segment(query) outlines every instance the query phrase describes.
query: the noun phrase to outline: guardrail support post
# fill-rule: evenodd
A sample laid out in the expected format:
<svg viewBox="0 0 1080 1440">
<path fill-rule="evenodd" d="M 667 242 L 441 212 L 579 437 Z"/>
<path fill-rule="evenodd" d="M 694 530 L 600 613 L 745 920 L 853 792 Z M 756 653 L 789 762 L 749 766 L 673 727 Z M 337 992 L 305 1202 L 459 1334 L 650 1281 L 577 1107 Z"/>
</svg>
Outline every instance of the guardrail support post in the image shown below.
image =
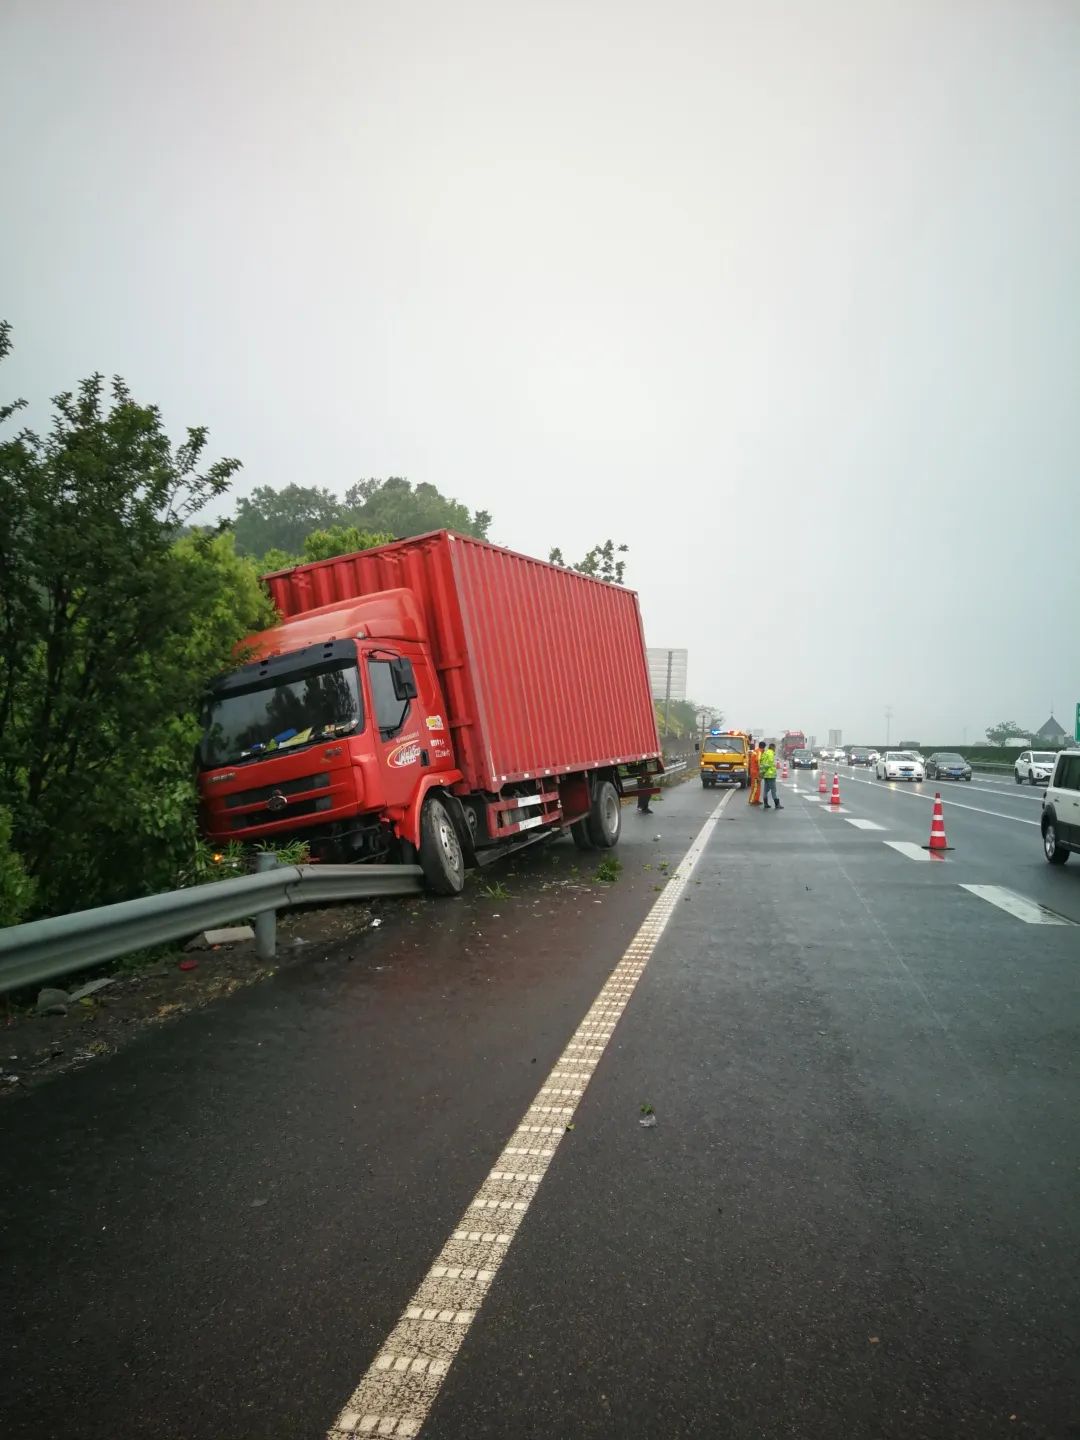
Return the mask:
<svg viewBox="0 0 1080 1440">
<path fill-rule="evenodd" d="M 267 909 L 256 914 L 254 923 L 256 952 L 259 959 L 265 961 L 273 959 L 276 954 L 276 909 Z M 256 858 L 256 868 L 258 872 L 265 872 L 276 868 L 278 863 L 277 856 L 273 851 L 259 852 Z"/>
</svg>

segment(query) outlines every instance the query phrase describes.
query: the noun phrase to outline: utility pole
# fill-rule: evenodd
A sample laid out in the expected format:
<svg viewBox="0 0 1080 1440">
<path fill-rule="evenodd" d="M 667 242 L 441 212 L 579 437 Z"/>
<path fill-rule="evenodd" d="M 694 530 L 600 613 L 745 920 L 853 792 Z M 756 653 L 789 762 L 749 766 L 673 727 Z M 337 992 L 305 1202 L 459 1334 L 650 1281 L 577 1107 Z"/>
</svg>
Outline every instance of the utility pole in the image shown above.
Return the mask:
<svg viewBox="0 0 1080 1440">
<path fill-rule="evenodd" d="M 888 748 L 891 740 L 891 721 L 893 717 L 893 710 L 892 706 L 886 706 L 884 713 L 886 724 L 886 748 Z"/>
</svg>

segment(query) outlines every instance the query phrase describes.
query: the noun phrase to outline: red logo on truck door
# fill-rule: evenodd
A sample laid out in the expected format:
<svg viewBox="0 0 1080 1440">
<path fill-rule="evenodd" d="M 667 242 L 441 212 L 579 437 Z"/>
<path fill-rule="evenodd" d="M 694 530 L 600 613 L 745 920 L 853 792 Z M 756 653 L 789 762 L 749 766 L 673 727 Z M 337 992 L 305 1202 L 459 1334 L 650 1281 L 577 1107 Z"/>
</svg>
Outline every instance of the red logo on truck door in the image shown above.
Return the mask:
<svg viewBox="0 0 1080 1440">
<path fill-rule="evenodd" d="M 389 752 L 387 758 L 388 764 L 396 768 L 404 768 L 418 763 L 420 759 L 421 749 L 418 738 L 414 736 L 402 741 Z"/>
</svg>

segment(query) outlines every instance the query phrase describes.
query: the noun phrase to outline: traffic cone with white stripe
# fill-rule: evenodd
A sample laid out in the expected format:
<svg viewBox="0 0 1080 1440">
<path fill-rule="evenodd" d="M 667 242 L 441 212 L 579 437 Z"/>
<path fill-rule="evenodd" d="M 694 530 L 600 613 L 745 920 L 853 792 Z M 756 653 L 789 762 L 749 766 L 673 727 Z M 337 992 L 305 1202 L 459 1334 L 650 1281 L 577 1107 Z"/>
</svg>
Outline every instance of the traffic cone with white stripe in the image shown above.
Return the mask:
<svg viewBox="0 0 1080 1440">
<path fill-rule="evenodd" d="M 783 764 L 782 774 L 781 778 L 784 782 L 788 780 L 789 774 L 788 762 L 785 760 Z"/>
<path fill-rule="evenodd" d="M 953 849 L 947 842 L 944 825 L 942 801 L 940 792 L 935 792 L 935 796 L 929 841 L 924 847 L 933 852 L 940 852 Z"/>
<path fill-rule="evenodd" d="M 825 775 L 823 769 L 819 769 L 819 774 L 818 793 L 822 795 L 827 794 L 827 784 Z"/>
<path fill-rule="evenodd" d="M 840 806 L 841 802 L 838 772 L 834 772 L 831 796 L 829 802 L 831 806 Z"/>
</svg>

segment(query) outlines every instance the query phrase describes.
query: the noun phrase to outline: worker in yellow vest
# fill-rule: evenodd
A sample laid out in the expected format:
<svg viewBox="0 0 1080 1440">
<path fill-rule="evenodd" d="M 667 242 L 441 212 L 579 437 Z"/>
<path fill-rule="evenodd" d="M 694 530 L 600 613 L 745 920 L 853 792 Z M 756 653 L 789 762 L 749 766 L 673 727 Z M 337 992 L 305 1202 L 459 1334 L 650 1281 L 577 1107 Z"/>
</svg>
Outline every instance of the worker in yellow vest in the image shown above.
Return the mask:
<svg viewBox="0 0 1080 1440">
<path fill-rule="evenodd" d="M 763 804 L 764 809 L 769 809 L 769 797 L 771 793 L 776 811 L 783 808 L 780 803 L 777 791 L 777 765 L 775 752 L 771 744 L 763 743 L 763 748 L 759 767 L 764 789 Z"/>
</svg>

